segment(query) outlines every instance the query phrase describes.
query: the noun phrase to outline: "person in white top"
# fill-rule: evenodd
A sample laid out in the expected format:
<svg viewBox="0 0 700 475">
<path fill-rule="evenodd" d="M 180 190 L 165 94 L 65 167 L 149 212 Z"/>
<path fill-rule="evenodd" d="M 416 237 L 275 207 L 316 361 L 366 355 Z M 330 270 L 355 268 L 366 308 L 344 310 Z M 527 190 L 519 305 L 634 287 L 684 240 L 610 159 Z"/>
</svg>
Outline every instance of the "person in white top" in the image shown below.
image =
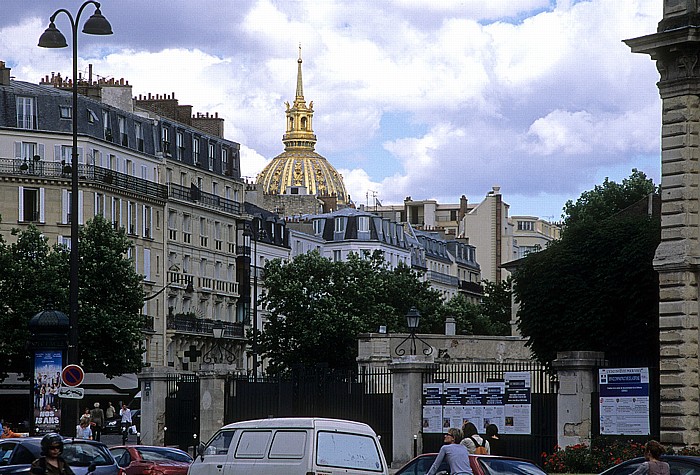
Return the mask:
<svg viewBox="0 0 700 475">
<path fill-rule="evenodd" d="M 464 436 L 461 442 L 462 445 L 466 446 L 470 454 L 490 454 L 490 447 L 488 441 L 484 439 L 479 435 L 475 425 L 471 422 L 465 422 L 462 428 L 463 436 Z"/>
</svg>

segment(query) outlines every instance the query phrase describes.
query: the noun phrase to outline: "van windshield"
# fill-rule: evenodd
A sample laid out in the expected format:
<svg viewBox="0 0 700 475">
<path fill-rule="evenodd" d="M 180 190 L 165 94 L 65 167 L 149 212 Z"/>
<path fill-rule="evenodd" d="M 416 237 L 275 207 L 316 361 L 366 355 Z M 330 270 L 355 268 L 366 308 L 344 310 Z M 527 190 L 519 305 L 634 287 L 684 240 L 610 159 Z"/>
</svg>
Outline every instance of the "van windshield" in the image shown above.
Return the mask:
<svg viewBox="0 0 700 475">
<path fill-rule="evenodd" d="M 316 465 L 352 469 L 357 469 L 380 472 L 384 470 L 379 449 L 372 436 L 356 434 L 321 431 L 317 432 L 317 448 Z"/>
</svg>

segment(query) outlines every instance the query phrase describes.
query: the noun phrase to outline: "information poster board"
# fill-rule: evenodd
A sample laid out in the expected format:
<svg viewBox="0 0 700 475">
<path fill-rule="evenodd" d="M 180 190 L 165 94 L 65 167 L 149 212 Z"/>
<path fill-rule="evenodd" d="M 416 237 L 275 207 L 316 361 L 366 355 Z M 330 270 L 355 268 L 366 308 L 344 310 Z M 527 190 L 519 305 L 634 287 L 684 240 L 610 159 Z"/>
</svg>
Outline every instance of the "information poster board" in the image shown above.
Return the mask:
<svg viewBox="0 0 700 475">
<path fill-rule="evenodd" d="M 605 368 L 599 370 L 599 395 L 600 431 L 601 435 L 650 435 L 649 396 L 649 373 L 648 368 Z"/>
<path fill-rule="evenodd" d="M 489 424 L 497 425 L 501 434 L 530 434 L 530 389 L 530 374 L 526 372 L 504 373 L 504 380 L 475 383 L 432 383 L 423 385 L 423 433 L 443 433 L 450 427 L 461 428 L 465 422 L 472 422 L 481 434 Z"/>
<path fill-rule="evenodd" d="M 424 433 L 437 433 L 444 432 L 443 427 L 443 383 L 429 383 L 423 385 L 423 416 L 422 425 Z"/>
<path fill-rule="evenodd" d="M 531 376 L 529 372 L 510 372 L 504 374 L 505 378 L 505 414 L 503 427 L 499 426 L 499 433 L 508 434 L 531 434 Z"/>
</svg>

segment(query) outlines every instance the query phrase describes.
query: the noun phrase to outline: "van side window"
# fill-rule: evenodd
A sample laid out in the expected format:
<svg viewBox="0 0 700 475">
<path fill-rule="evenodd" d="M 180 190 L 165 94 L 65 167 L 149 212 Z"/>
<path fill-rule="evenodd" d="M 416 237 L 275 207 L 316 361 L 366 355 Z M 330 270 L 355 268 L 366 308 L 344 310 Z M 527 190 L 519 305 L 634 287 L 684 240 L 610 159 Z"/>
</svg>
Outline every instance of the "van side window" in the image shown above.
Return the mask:
<svg viewBox="0 0 700 475">
<path fill-rule="evenodd" d="M 307 436 L 306 431 L 277 431 L 274 435 L 268 458 L 302 459 L 305 453 Z"/>
<path fill-rule="evenodd" d="M 316 465 L 381 472 L 383 468 L 379 450 L 372 437 L 356 434 L 322 431 L 318 431 L 317 436 L 317 456 Z"/>
<path fill-rule="evenodd" d="M 272 432 L 270 431 L 243 431 L 241 435 L 236 449 L 235 456 L 237 458 L 263 458 L 265 454 Z"/>
<path fill-rule="evenodd" d="M 223 455 L 227 454 L 232 439 L 235 432 L 234 430 L 224 430 L 226 431 L 221 431 L 214 435 L 208 444 L 205 450 L 205 454 L 210 455 Z"/>
</svg>

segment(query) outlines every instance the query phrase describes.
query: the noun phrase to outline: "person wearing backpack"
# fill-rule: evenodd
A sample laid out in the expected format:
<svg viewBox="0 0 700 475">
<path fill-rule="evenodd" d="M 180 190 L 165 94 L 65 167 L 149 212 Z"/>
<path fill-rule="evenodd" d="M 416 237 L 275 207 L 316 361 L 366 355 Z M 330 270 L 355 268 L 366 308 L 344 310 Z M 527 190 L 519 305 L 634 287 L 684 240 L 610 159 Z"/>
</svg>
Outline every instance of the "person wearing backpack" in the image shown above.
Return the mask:
<svg viewBox="0 0 700 475">
<path fill-rule="evenodd" d="M 465 422 L 462 428 L 463 437 L 461 444 L 465 446 L 470 454 L 485 455 L 490 454 L 490 447 L 488 442 L 479 435 L 475 425 L 471 422 Z"/>
</svg>

